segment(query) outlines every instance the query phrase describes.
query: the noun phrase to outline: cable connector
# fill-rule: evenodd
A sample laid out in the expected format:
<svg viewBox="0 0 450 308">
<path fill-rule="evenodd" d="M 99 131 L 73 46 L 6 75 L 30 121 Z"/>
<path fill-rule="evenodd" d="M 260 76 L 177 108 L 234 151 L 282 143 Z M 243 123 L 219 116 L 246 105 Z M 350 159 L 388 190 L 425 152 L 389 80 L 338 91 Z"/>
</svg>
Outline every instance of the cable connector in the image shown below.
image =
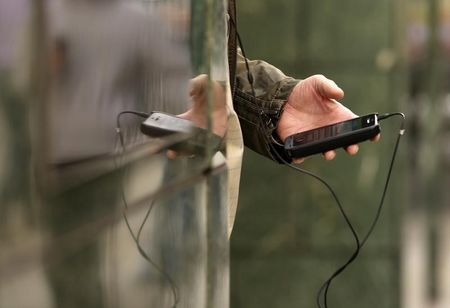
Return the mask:
<svg viewBox="0 0 450 308">
<path fill-rule="evenodd" d="M 399 131 L 399 135 L 402 136 L 405 134 L 406 129 L 404 128 L 405 124 L 405 116 L 403 113 L 399 112 L 395 112 L 393 113 L 388 113 L 382 114 L 377 117 L 378 120 L 381 121 L 385 119 L 389 118 L 393 116 L 398 116 L 402 117 L 402 119 L 401 126 Z"/>
<path fill-rule="evenodd" d="M 381 121 L 390 117 L 395 116 L 400 116 L 404 119 L 405 119 L 405 115 L 403 113 L 399 112 L 395 112 L 393 113 L 385 113 L 377 116 L 378 120 Z"/>
</svg>

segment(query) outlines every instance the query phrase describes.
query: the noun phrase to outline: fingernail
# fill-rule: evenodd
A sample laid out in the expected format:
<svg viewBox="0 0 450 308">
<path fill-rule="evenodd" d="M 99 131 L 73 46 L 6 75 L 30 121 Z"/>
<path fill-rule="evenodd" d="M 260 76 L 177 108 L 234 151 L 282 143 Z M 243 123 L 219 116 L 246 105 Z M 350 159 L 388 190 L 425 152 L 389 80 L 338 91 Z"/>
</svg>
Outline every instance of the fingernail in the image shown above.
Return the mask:
<svg viewBox="0 0 450 308">
<path fill-rule="evenodd" d="M 336 154 L 335 152 L 327 152 L 326 154 L 325 152 L 325 156 L 324 154 L 326 160 L 331 160 L 335 158 Z"/>
<path fill-rule="evenodd" d="M 304 162 L 306 160 L 303 158 L 297 158 L 299 159 L 295 159 L 292 161 L 296 164 L 299 164 Z"/>
</svg>

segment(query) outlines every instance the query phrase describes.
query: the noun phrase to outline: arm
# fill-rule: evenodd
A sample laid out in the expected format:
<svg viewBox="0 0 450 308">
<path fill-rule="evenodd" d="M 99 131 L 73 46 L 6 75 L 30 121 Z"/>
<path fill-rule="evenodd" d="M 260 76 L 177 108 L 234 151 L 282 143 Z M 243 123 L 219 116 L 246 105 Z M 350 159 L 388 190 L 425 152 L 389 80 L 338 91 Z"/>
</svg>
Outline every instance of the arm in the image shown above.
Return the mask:
<svg viewBox="0 0 450 308">
<path fill-rule="evenodd" d="M 255 151 L 273 160 L 281 162 L 280 155 L 284 160 L 289 161 L 284 152 L 283 141 L 291 134 L 346 120 L 357 116 L 351 111 L 335 100 L 343 98 L 344 93 L 334 82 L 321 75 L 315 75 L 300 81 L 287 76 L 278 69 L 263 61 L 248 61 L 250 73 L 253 78 L 253 88 L 250 84 L 247 68 L 243 57 L 239 55 L 236 80 L 236 87 L 233 98 L 234 107 L 240 119 L 245 145 Z M 200 75 L 192 79 L 190 93 L 193 103 L 192 109 L 180 116 L 194 121 L 198 127 L 206 127 L 204 116 L 206 112 L 204 108 L 206 99 L 205 92 L 207 81 L 207 75 Z M 226 129 L 226 108 L 224 90 L 219 84 L 213 82 L 213 89 L 214 101 L 213 110 L 214 125 L 213 129 L 216 134 L 223 136 Z M 325 152 L 323 157 L 329 161 L 335 157 L 336 150 Z M 359 146 L 353 145 L 345 149 L 350 154 L 356 154 Z M 303 159 L 296 159 L 296 164 Z"/>
<path fill-rule="evenodd" d="M 253 78 L 253 90 L 250 83 L 244 57 L 239 54 L 238 58 L 236 88 L 233 99 L 235 108 L 241 121 L 245 145 L 257 152 L 279 162 L 278 155 L 289 161 L 284 152 L 282 143 L 289 135 L 352 118 L 357 115 L 335 100 L 343 98 L 344 93 L 334 82 L 321 75 L 315 75 L 303 80 L 294 79 L 285 75 L 278 69 L 263 61 L 248 61 L 250 72 Z M 358 150 L 358 145 L 353 145 L 346 148 L 347 153 L 354 155 Z M 324 152 L 325 159 L 330 160 L 335 157 L 336 151 Z M 301 158 L 294 162 L 302 162 Z"/>
<path fill-rule="evenodd" d="M 276 138 L 275 130 L 285 104 L 290 94 L 300 81 L 285 75 L 279 70 L 273 66 L 263 61 L 248 61 L 249 68 L 250 72 L 253 77 L 253 88 L 255 92 L 253 97 L 252 88 L 248 79 L 248 74 L 244 58 L 240 52 L 238 52 L 237 60 L 236 81 L 235 91 L 233 97 L 233 102 L 235 110 L 239 117 L 242 129 L 244 140 L 244 144 L 251 149 L 275 161 L 277 157 L 269 145 L 269 141 L 274 135 Z M 286 159 L 281 147 L 272 141 L 272 146 Z"/>
</svg>

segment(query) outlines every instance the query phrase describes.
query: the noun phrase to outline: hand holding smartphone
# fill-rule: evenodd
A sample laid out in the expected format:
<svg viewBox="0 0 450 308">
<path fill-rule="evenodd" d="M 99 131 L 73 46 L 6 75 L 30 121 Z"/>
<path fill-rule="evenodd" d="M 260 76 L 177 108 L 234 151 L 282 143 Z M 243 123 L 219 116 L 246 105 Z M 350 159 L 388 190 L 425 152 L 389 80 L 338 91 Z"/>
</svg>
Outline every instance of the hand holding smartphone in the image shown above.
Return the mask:
<svg viewBox="0 0 450 308">
<path fill-rule="evenodd" d="M 380 128 L 378 123 L 377 112 L 352 119 L 325 126 L 292 135 L 286 138 L 284 146 L 287 155 L 293 159 L 300 158 L 336 149 L 341 147 L 345 147 L 365 141 L 374 137 L 380 133 Z"/>
</svg>

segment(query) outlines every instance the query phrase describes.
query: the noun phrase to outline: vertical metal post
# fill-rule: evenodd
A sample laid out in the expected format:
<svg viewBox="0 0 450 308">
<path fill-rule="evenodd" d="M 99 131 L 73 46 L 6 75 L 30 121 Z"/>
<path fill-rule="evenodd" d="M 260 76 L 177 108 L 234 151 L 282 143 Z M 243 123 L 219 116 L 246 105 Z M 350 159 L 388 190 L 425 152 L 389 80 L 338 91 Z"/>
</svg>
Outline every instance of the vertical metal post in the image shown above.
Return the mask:
<svg viewBox="0 0 450 308">
<path fill-rule="evenodd" d="M 31 176 L 31 188 L 34 194 L 32 204 L 35 208 L 40 206 L 49 181 L 46 170 L 47 152 L 49 147 L 47 135 L 48 129 L 47 112 L 46 104 L 48 101 L 49 77 L 49 59 L 47 30 L 47 26 L 45 12 L 45 0 L 36 0 L 31 2 L 31 22 L 28 28 L 27 46 L 26 55 L 28 67 L 23 67 L 25 79 L 23 89 L 27 96 L 27 102 L 29 103 L 30 117 L 31 161 L 33 176 Z"/>
<path fill-rule="evenodd" d="M 411 97 L 409 109 L 409 162 L 408 166 L 409 178 L 409 205 L 406 209 L 403 220 L 402 237 L 402 257 L 401 261 L 402 267 L 402 307 L 414 308 L 429 307 L 434 304 L 433 299 L 438 287 L 435 283 L 436 275 L 435 249 L 437 244 L 433 224 L 434 211 L 439 210 L 427 201 L 427 194 L 430 188 L 426 178 L 431 173 L 430 164 L 423 164 L 426 146 L 434 145 L 431 141 L 430 126 L 437 122 L 436 103 L 440 95 L 439 80 L 441 75 L 439 64 L 440 57 L 438 40 L 440 0 L 430 0 L 424 3 L 427 7 L 427 23 L 428 37 L 426 49 L 425 70 L 421 73 L 425 75 L 422 96 Z"/>
<path fill-rule="evenodd" d="M 449 242 L 450 234 L 450 162 L 450 94 L 448 94 L 443 110 L 444 118 L 442 123 L 448 123 L 442 127 L 441 135 L 442 141 L 441 145 L 443 176 L 440 186 L 442 190 L 442 203 L 443 207 L 442 214 L 440 216 L 438 232 L 438 241 L 437 241 L 439 249 L 437 264 L 438 272 L 438 294 L 441 306 L 439 307 L 450 307 L 450 240 Z"/>
</svg>

